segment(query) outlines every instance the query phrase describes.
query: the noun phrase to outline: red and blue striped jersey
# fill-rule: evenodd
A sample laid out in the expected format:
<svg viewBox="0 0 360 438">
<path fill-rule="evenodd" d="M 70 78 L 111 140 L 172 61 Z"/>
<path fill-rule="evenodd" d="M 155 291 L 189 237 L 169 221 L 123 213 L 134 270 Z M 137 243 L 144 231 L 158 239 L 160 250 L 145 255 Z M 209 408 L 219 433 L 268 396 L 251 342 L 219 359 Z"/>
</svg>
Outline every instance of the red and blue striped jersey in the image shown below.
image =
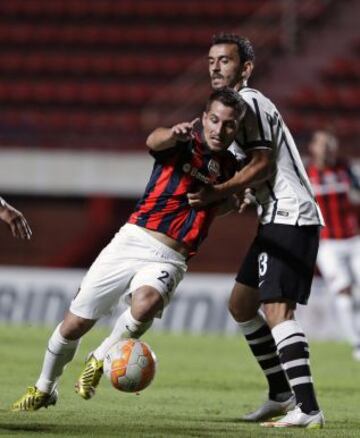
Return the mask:
<svg viewBox="0 0 360 438">
<path fill-rule="evenodd" d="M 324 217 L 326 226 L 322 230 L 321 237 L 325 239 L 342 239 L 355 236 L 359 231 L 359 226 L 356 211 L 350 200 L 349 194 L 351 187 L 359 188 L 358 183 L 349 166 L 346 163 L 338 161 L 334 166 L 329 166 L 321 169 L 311 162 L 307 169 L 308 175 L 313 187 L 316 198 Z"/>
<path fill-rule="evenodd" d="M 155 160 L 151 176 L 143 195 L 137 204 L 135 210 L 127 222 L 162 233 L 186 245 L 189 249 L 190 255 L 194 255 L 199 245 L 207 235 L 210 224 L 214 218 L 217 206 L 212 204 L 202 209 L 195 209 L 190 206 L 187 199 L 187 193 L 198 191 L 203 185 L 221 183 L 232 177 L 237 169 L 237 161 L 229 151 L 212 152 L 202 138 L 201 134 L 197 132 L 192 139 L 186 142 L 178 142 L 174 147 L 158 152 L 150 151 Z"/>
</svg>

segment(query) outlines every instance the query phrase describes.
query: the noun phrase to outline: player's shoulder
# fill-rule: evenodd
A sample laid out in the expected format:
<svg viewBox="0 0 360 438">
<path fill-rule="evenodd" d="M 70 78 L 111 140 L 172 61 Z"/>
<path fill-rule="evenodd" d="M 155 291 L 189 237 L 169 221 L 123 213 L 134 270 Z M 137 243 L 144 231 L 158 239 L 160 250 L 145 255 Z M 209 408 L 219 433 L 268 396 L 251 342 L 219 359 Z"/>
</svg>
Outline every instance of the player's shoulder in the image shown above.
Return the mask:
<svg viewBox="0 0 360 438">
<path fill-rule="evenodd" d="M 227 150 L 222 151 L 223 156 L 225 160 L 232 161 L 236 161 L 236 157 L 235 157 L 234 153 L 232 153 L 230 149 L 225 149 Z"/>
<path fill-rule="evenodd" d="M 260 106 L 275 107 L 274 103 L 266 96 L 263 93 L 256 89 L 248 87 L 243 87 L 239 92 L 240 96 L 242 97 L 244 101 L 252 106 L 254 103 L 256 100 L 256 104 Z"/>
</svg>

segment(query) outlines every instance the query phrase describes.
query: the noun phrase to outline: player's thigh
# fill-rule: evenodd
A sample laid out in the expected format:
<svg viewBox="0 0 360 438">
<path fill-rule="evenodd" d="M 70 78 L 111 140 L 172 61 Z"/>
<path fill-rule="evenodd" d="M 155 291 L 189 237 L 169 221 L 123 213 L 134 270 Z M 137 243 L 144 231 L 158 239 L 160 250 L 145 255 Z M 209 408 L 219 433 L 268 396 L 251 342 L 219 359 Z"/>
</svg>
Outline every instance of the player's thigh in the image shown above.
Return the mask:
<svg viewBox="0 0 360 438">
<path fill-rule="evenodd" d="M 82 282 L 78 293 L 71 304 L 70 310 L 73 314 L 86 319 L 96 320 L 109 313 L 118 302 L 121 295 L 125 293 L 130 282 L 140 265 L 139 261 L 135 260 L 131 258 L 132 247 L 121 241 L 121 236 L 113 240 L 99 255 L 86 274 Z"/>
<path fill-rule="evenodd" d="M 349 252 L 350 250 L 346 247 L 346 243 L 341 240 L 323 240 L 320 244 L 317 260 L 318 267 L 326 284 L 327 289 L 332 293 L 336 293 L 351 286 L 352 280 Z"/>
<path fill-rule="evenodd" d="M 147 286 L 152 288 L 158 292 L 162 299 L 164 308 L 168 304 L 173 296 L 178 285 L 183 278 L 185 272 L 182 268 L 171 263 L 163 262 L 165 263 L 157 262 L 153 262 L 143 266 L 133 277 L 124 300 L 130 305 L 130 297 L 139 291 L 144 290 L 143 288 Z"/>
<path fill-rule="evenodd" d="M 244 284 L 243 283 L 235 282 L 234 286 L 231 293 L 229 301 L 229 308 L 230 312 L 234 318 L 238 322 L 244 322 L 253 319 L 256 315 L 259 308 L 260 302 L 260 298 L 258 289 Z"/>
<path fill-rule="evenodd" d="M 284 302 L 286 301 L 303 304 L 307 303 L 311 291 L 311 287 L 318 249 L 319 243 L 319 227 L 315 226 L 299 226 L 276 224 L 268 224 L 260 227 L 257 238 L 259 247 L 258 265 L 260 302 Z"/>
</svg>

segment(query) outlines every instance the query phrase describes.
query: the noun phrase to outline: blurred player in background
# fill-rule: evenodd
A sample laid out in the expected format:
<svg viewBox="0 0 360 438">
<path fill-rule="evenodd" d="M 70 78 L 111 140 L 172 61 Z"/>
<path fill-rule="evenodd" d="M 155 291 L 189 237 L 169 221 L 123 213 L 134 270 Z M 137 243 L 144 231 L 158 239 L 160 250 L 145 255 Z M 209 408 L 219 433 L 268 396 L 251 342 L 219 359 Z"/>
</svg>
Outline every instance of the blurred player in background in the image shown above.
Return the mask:
<svg viewBox="0 0 360 438">
<path fill-rule="evenodd" d="M 331 132 L 319 130 L 315 132 L 309 145 L 311 160 L 307 169 L 317 199 L 325 219 L 326 227 L 322 229 L 318 260 L 318 266 L 325 281 L 327 289 L 334 294 L 334 300 L 337 317 L 343 333 L 353 346 L 353 358 L 360 361 L 360 334 L 355 322 L 359 315 L 354 304 L 353 294 L 356 288 L 360 288 L 360 241 L 358 217 L 350 199 L 350 189 L 360 190 L 360 183 L 348 164 L 338 157 L 338 140 Z"/>
<path fill-rule="evenodd" d="M 14 237 L 24 239 L 30 239 L 32 235 L 31 229 L 27 221 L 21 212 L 17 210 L 9 204 L 0 196 L 0 219 L 8 225 Z"/>
<path fill-rule="evenodd" d="M 117 341 L 124 338 L 138 338 L 150 327 L 155 316 L 159 316 L 172 297 L 187 268 L 187 259 L 196 253 L 198 247 L 206 236 L 212 220 L 222 207 L 218 204 L 196 210 L 188 205 L 187 193 L 198 189 L 204 185 L 222 182 L 234 175 L 237 168 L 237 161 L 227 149 L 234 140 L 246 107 L 239 94 L 229 88 L 212 92 L 202 119 L 202 127 L 192 130 L 196 122 L 178 124 L 171 128 L 158 128 L 147 138 L 147 144 L 155 161 L 148 185 L 133 214 L 98 257 L 83 280 L 79 292 L 72 302 L 64 321 L 56 328 L 49 341 L 40 376 L 35 386 L 29 388 L 23 397 L 13 405 L 12 410 L 30 411 L 56 404 L 57 398 L 57 384 L 65 366 L 73 359 L 80 339 L 103 316 L 108 314 L 122 295 L 130 306 L 118 319 L 111 334 L 88 358 L 75 389 L 84 400 L 92 397 L 103 373 L 103 360 L 108 349 Z"/>
<path fill-rule="evenodd" d="M 235 154 L 246 155 L 248 162 L 233 178 L 222 184 L 203 188 L 197 193 L 189 194 L 189 203 L 197 208 L 252 187 L 256 189 L 256 198 L 259 205 L 259 226 L 257 235 L 240 269 L 231 295 L 229 308 L 267 379 L 269 387 L 269 398 L 259 409 L 243 418 L 249 421 L 263 421 L 286 413 L 281 420 L 263 423 L 263 427 L 294 427 L 321 428 L 324 423 L 324 417 L 316 399 L 310 367 L 308 342 L 300 325 L 295 319 L 296 303 L 306 304 L 309 297 L 319 243 L 319 233 L 323 220 L 295 143 L 275 105 L 257 90 L 248 87 L 247 83 L 254 66 L 254 50 L 249 40 L 233 34 L 221 34 L 214 37 L 209 53 L 209 71 L 213 90 L 227 85 L 239 92 L 248 107 L 233 148 Z M 266 318 L 258 311 L 261 304 Z"/>
</svg>

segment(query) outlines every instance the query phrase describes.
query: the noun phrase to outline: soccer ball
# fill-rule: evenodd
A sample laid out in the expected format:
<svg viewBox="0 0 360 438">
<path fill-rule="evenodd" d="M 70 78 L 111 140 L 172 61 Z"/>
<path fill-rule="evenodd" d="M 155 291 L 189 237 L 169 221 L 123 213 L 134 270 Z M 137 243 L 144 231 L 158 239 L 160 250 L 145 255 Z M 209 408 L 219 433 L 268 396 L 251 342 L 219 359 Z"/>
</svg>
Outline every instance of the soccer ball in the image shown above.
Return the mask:
<svg viewBox="0 0 360 438">
<path fill-rule="evenodd" d="M 154 377 L 156 369 L 156 357 L 152 350 L 146 343 L 136 339 L 125 339 L 114 344 L 107 352 L 105 356 L 103 368 L 105 374 L 112 384 L 115 389 L 126 392 L 137 392 L 142 390 L 148 386 Z"/>
</svg>

